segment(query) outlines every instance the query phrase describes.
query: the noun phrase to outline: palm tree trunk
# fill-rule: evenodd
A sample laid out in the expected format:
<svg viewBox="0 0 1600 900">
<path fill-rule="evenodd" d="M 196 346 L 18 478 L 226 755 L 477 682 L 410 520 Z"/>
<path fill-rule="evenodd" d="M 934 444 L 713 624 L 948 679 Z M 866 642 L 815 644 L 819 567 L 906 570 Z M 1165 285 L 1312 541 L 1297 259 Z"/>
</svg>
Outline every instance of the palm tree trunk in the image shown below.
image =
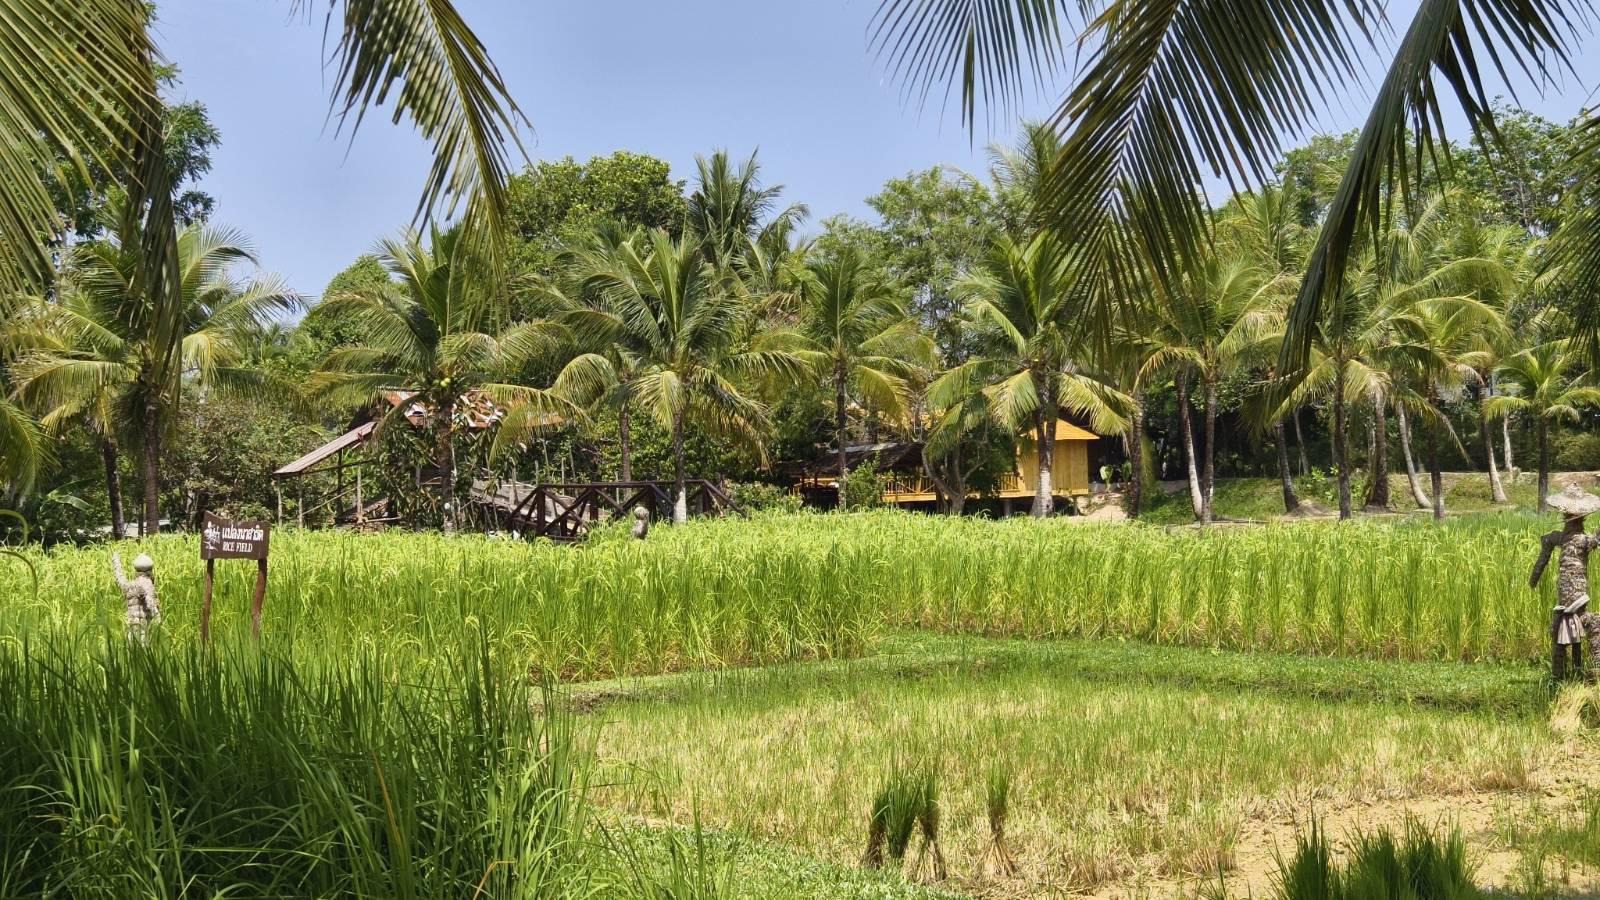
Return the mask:
<svg viewBox="0 0 1600 900">
<path fill-rule="evenodd" d="M 848 465 L 846 437 L 847 423 L 847 401 L 845 372 L 842 363 L 836 363 L 834 372 L 836 441 L 837 449 L 837 475 L 838 509 L 842 511 L 846 509 L 846 480 L 848 472 Z"/>
<path fill-rule="evenodd" d="M 1215 466 L 1215 446 L 1217 406 L 1216 378 L 1210 372 L 1202 375 L 1204 387 L 1204 429 L 1205 437 L 1204 466 L 1202 478 L 1202 504 L 1201 521 L 1205 526 L 1213 523 L 1214 511 Z"/>
<path fill-rule="evenodd" d="M 101 452 L 104 469 L 111 521 L 111 535 L 113 540 L 121 540 L 125 534 L 125 522 L 122 491 L 118 462 L 118 447 L 114 439 L 108 437 L 101 440 Z"/>
<path fill-rule="evenodd" d="M 1044 384 L 1041 393 L 1039 409 L 1036 413 L 1036 438 L 1038 477 L 1033 515 L 1037 518 L 1045 518 L 1054 512 L 1052 472 L 1055 424 L 1057 414 L 1049 372 L 1040 379 Z"/>
<path fill-rule="evenodd" d="M 1286 513 L 1292 514 L 1298 510 L 1299 502 L 1294 487 L 1285 431 L 1283 422 L 1281 419 L 1274 424 L 1274 433 L 1283 498 Z"/>
<path fill-rule="evenodd" d="M 1373 450 L 1370 463 L 1371 473 L 1371 482 L 1366 503 L 1369 509 L 1377 511 L 1387 511 L 1390 504 L 1390 492 L 1388 462 L 1387 423 L 1387 403 L 1381 392 L 1375 392 L 1373 398 Z"/>
<path fill-rule="evenodd" d="M 1300 421 L 1300 410 L 1297 406 L 1293 412 L 1292 416 L 1295 438 L 1299 459 L 1300 473 L 1302 477 L 1308 476 L 1310 472 L 1310 465 Z"/>
<path fill-rule="evenodd" d="M 1196 465 L 1192 424 L 1190 412 L 1188 375 L 1186 370 L 1181 370 L 1176 379 L 1180 420 L 1183 447 L 1193 511 L 1197 519 L 1202 515 L 1202 494 Z"/>
<path fill-rule="evenodd" d="M 1538 437 L 1539 453 L 1537 489 L 1538 493 L 1538 513 L 1543 514 L 1548 510 L 1547 501 L 1549 490 L 1548 424 L 1546 417 L 1540 416 L 1538 423 Z"/>
<path fill-rule="evenodd" d="M 672 439 L 673 443 L 675 492 L 674 496 L 673 519 L 674 524 L 684 524 L 687 519 L 687 505 L 684 444 L 684 411 L 680 410 L 674 418 Z"/>
<path fill-rule="evenodd" d="M 439 402 L 436 412 L 436 434 L 435 464 L 440 477 L 441 529 L 448 534 L 456 530 L 456 516 L 454 491 L 455 483 L 454 458 L 452 436 L 454 403 L 452 399 L 444 399 Z"/>
<path fill-rule="evenodd" d="M 1347 433 L 1347 418 L 1345 398 L 1345 373 L 1342 359 L 1337 363 L 1333 400 L 1334 422 L 1334 432 L 1332 444 L 1335 465 L 1337 470 L 1339 517 L 1342 521 L 1352 517 L 1351 476 L 1348 458 Z"/>
<path fill-rule="evenodd" d="M 1442 487 L 1442 472 L 1438 448 L 1438 439 L 1439 425 L 1433 422 L 1428 429 L 1428 460 L 1431 490 L 1433 495 L 1433 512 L 1435 520 L 1442 520 L 1444 516 L 1444 501 Z M 1437 412 L 1437 395 L 1430 391 L 1429 402 Z"/>
<path fill-rule="evenodd" d="M 144 505 L 140 532 L 142 536 L 159 534 L 160 527 L 159 506 L 159 469 L 161 428 L 159 399 L 146 400 L 144 412 L 142 458 L 143 466 L 143 493 Z"/>
<path fill-rule="evenodd" d="M 1513 473 L 1513 481 L 1515 481 L 1514 472 L 1515 468 L 1510 431 L 1509 426 L 1510 416 L 1502 417 L 1502 432 L 1505 466 L 1508 472 Z"/>
<path fill-rule="evenodd" d="M 1140 515 L 1144 485 L 1143 480 L 1143 448 L 1145 428 L 1145 413 L 1142 392 L 1136 390 L 1133 395 L 1133 411 L 1128 451 L 1131 473 L 1127 488 L 1126 513 L 1130 519 L 1136 519 Z"/>
<path fill-rule="evenodd" d="M 1402 450 L 1409 486 L 1415 503 L 1418 509 L 1428 508 L 1432 503 L 1421 486 L 1417 468 L 1412 450 L 1411 433 L 1404 405 L 1396 402 L 1395 408 Z"/>
<path fill-rule="evenodd" d="M 1488 421 L 1480 417 L 1480 431 L 1485 450 L 1492 498 L 1495 503 L 1507 503 L 1507 496 L 1498 469 L 1494 444 Z"/>
<path fill-rule="evenodd" d="M 618 418 L 620 458 L 620 467 L 619 480 L 626 483 L 632 481 L 631 454 L 631 413 L 627 401 L 623 401 L 619 409 Z"/>
</svg>

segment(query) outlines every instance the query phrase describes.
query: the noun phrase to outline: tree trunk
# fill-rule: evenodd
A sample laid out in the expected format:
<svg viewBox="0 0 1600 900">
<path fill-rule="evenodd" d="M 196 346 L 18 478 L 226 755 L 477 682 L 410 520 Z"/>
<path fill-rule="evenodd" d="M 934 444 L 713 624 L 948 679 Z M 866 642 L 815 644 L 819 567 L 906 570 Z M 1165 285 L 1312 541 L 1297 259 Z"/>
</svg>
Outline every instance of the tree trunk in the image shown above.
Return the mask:
<svg viewBox="0 0 1600 900">
<path fill-rule="evenodd" d="M 618 416 L 620 460 L 620 468 L 619 479 L 623 482 L 632 482 L 631 453 L 631 414 L 628 404 L 625 400 L 620 406 Z"/>
<path fill-rule="evenodd" d="M 1515 482 L 1515 466 L 1509 425 L 1510 419 L 1509 415 L 1502 419 L 1502 432 L 1505 467 L 1513 476 L 1513 482 Z"/>
<path fill-rule="evenodd" d="M 1126 513 L 1130 519 L 1136 519 L 1140 515 L 1143 495 L 1143 449 L 1145 425 L 1145 413 L 1142 394 L 1136 391 L 1133 396 L 1134 406 L 1132 420 L 1131 438 L 1128 445 L 1128 452 L 1131 472 L 1126 490 Z"/>
<path fill-rule="evenodd" d="M 842 363 L 836 362 L 834 374 L 836 442 L 837 448 L 837 508 L 842 511 L 846 509 L 846 481 L 848 469 L 846 436 L 847 424 L 847 400 L 845 371 Z"/>
<path fill-rule="evenodd" d="M 1310 474 L 1310 465 L 1307 450 L 1300 423 L 1300 410 L 1297 406 L 1293 412 L 1292 417 L 1300 467 L 1300 475 L 1304 477 Z"/>
<path fill-rule="evenodd" d="M 1034 510 L 1035 518 L 1043 518 L 1053 514 L 1054 507 L 1052 475 L 1053 455 L 1055 440 L 1055 423 L 1057 416 L 1052 386 L 1049 382 L 1051 375 L 1047 372 L 1042 380 L 1046 383 L 1041 392 L 1040 407 L 1036 415 L 1036 441 L 1038 472 Z"/>
<path fill-rule="evenodd" d="M 1215 448 L 1217 405 L 1217 395 L 1215 377 L 1208 373 L 1203 375 L 1204 391 L 1204 431 L 1205 439 L 1204 466 L 1202 476 L 1202 500 L 1201 523 L 1209 526 L 1214 520 Z"/>
<path fill-rule="evenodd" d="M 100 445 L 111 520 L 111 536 L 113 540 L 121 540 L 125 535 L 125 523 L 122 490 L 119 469 L 118 448 L 114 438 L 101 438 Z"/>
<path fill-rule="evenodd" d="M 1548 510 L 1547 501 L 1549 487 L 1548 421 L 1542 414 L 1538 421 L 1538 451 L 1539 455 L 1537 487 L 1538 493 L 1538 513 L 1543 514 Z"/>
<path fill-rule="evenodd" d="M 161 429 L 159 399 L 146 400 L 144 413 L 142 458 L 143 460 L 143 491 L 144 507 L 141 522 L 141 536 L 158 535 L 160 530 L 159 499 L 160 488 L 159 471 Z"/>
<path fill-rule="evenodd" d="M 454 399 L 444 399 L 439 402 L 436 412 L 436 433 L 435 465 L 440 474 L 441 529 L 448 534 L 456 530 L 454 451 L 452 439 Z"/>
<path fill-rule="evenodd" d="M 684 412 L 680 410 L 674 418 L 672 438 L 673 443 L 675 492 L 674 496 L 673 519 L 674 524 L 684 524 L 687 519 L 687 504 L 684 449 Z"/>
<path fill-rule="evenodd" d="M 1333 400 L 1334 422 L 1333 450 L 1334 460 L 1337 471 L 1339 514 L 1341 520 L 1350 519 L 1352 515 L 1351 476 L 1348 459 L 1347 432 L 1347 419 L 1345 399 L 1345 375 L 1343 361 L 1339 361 L 1337 365 Z"/>
<path fill-rule="evenodd" d="M 1274 424 L 1274 433 L 1283 498 L 1286 513 L 1293 514 L 1299 509 L 1299 501 L 1295 493 L 1284 425 L 1281 419 Z"/>
<path fill-rule="evenodd" d="M 1387 511 L 1391 501 L 1389 480 L 1387 430 L 1387 402 L 1381 392 L 1374 392 L 1373 401 L 1373 451 L 1370 463 L 1371 475 L 1371 482 L 1366 504 L 1368 508 L 1377 511 Z"/>
<path fill-rule="evenodd" d="M 1488 421 L 1480 417 L 1480 431 L 1486 455 L 1487 465 L 1492 498 L 1495 503 L 1507 503 L 1507 496 L 1498 469 L 1494 444 Z"/>
<path fill-rule="evenodd" d="M 1428 460 L 1431 490 L 1433 495 L 1433 512 L 1435 520 L 1442 520 L 1444 516 L 1444 502 L 1442 486 L 1442 472 L 1438 448 L 1438 437 L 1439 427 L 1437 423 L 1429 425 Z M 1430 393 L 1429 402 L 1437 410 L 1437 397 Z"/>
<path fill-rule="evenodd" d="M 1395 407 L 1397 415 L 1397 423 L 1408 482 L 1414 501 L 1418 509 L 1426 509 L 1431 505 L 1431 501 L 1422 489 L 1412 449 L 1410 429 L 1404 405 L 1397 403 Z"/>
<path fill-rule="evenodd" d="M 1183 448 L 1194 515 L 1199 519 L 1203 511 L 1203 496 L 1199 480 L 1195 456 L 1193 431 L 1189 403 L 1189 388 L 1187 371 L 1180 371 L 1176 380 L 1177 384 L 1178 402 Z"/>
</svg>

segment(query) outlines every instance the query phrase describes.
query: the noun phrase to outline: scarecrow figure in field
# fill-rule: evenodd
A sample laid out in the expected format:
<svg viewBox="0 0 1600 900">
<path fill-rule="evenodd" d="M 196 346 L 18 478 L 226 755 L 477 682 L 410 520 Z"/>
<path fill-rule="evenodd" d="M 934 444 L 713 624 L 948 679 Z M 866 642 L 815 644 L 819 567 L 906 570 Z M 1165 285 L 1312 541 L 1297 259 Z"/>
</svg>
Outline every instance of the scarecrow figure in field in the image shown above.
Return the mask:
<svg viewBox="0 0 1600 900">
<path fill-rule="evenodd" d="M 1565 515 L 1565 528 L 1545 535 L 1541 538 L 1542 551 L 1530 578 L 1530 587 L 1537 587 L 1554 551 L 1562 551 L 1558 565 L 1558 605 L 1553 608 L 1552 635 L 1553 676 L 1559 680 L 1567 676 L 1569 651 L 1572 672 L 1585 673 L 1582 657 L 1582 642 L 1587 635 L 1591 643 L 1591 666 L 1600 650 L 1600 618 L 1588 611 L 1588 561 L 1590 553 L 1600 546 L 1600 533 L 1589 535 L 1584 532 L 1584 518 L 1600 511 L 1600 498 L 1569 484 L 1562 493 L 1549 495 L 1546 503 Z"/>
<path fill-rule="evenodd" d="M 650 521 L 649 512 L 643 505 L 634 507 L 632 514 L 635 522 L 632 527 L 632 536 L 639 540 L 645 540 L 648 533 Z"/>
<path fill-rule="evenodd" d="M 154 562 L 148 555 L 141 553 L 134 561 L 135 577 L 131 580 L 127 578 L 119 555 L 115 551 L 112 555 L 113 573 L 125 598 L 127 629 L 129 637 L 142 643 L 147 641 L 148 630 L 160 624 L 161 616 L 153 575 Z"/>
</svg>

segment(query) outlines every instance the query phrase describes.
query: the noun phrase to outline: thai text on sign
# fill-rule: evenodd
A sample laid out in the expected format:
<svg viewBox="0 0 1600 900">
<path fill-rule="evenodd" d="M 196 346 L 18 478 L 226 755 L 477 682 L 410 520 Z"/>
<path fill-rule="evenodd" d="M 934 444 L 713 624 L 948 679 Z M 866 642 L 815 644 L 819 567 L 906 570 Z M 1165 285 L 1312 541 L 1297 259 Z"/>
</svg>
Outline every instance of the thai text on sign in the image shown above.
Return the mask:
<svg viewBox="0 0 1600 900">
<path fill-rule="evenodd" d="M 241 521 L 223 518 L 207 512 L 201 534 L 201 556 L 202 560 L 223 559 L 246 559 L 263 560 L 267 558 L 270 532 L 270 523 L 259 521 Z"/>
</svg>

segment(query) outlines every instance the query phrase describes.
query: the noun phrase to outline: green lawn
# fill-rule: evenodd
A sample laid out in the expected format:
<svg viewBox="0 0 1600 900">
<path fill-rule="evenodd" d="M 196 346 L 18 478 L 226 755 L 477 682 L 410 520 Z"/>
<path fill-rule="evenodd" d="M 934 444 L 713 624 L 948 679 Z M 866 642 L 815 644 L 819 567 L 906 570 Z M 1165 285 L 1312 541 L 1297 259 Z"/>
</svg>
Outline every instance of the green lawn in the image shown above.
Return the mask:
<svg viewBox="0 0 1600 900">
<path fill-rule="evenodd" d="M 1281 483 L 1275 478 L 1224 478 L 1217 481 L 1213 503 L 1215 515 L 1222 520 L 1273 521 L 1284 517 Z M 1447 512 L 1456 513 L 1489 511 L 1507 508 L 1493 502 L 1486 473 L 1447 473 L 1445 477 L 1445 502 Z M 1154 524 L 1183 525 L 1195 521 L 1187 490 L 1174 493 L 1156 493 L 1143 519 Z M 1296 484 L 1299 499 L 1313 502 L 1330 512 L 1337 513 L 1336 483 L 1327 478 L 1313 484 L 1297 477 Z M 1509 506 L 1529 510 L 1537 507 L 1537 489 L 1533 473 L 1523 473 L 1516 484 L 1506 483 Z M 1426 515 L 1428 510 L 1419 510 L 1413 499 L 1405 475 L 1391 475 L 1391 512 Z M 1352 487 L 1354 504 L 1359 511 L 1363 502 L 1364 478 L 1358 477 Z M 1422 476 L 1424 491 L 1429 490 L 1426 474 Z"/>
</svg>

